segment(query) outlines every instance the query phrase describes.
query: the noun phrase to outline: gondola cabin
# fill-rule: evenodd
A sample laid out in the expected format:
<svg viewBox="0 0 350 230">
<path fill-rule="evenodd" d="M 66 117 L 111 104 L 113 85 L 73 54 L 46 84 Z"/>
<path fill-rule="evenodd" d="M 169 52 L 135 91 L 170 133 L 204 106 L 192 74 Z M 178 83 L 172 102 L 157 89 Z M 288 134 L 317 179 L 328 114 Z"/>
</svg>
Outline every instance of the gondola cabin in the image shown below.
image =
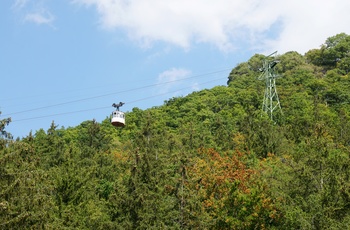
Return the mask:
<svg viewBox="0 0 350 230">
<path fill-rule="evenodd" d="M 116 127 L 124 127 L 125 125 L 125 114 L 123 112 L 119 111 L 113 111 L 111 121 L 112 125 Z"/>
</svg>

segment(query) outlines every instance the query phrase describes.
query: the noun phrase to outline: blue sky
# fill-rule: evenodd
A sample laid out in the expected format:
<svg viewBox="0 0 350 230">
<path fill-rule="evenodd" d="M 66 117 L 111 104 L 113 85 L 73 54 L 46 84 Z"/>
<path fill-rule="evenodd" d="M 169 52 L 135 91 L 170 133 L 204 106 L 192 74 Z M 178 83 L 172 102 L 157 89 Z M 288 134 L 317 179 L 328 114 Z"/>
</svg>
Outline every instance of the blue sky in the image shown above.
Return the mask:
<svg viewBox="0 0 350 230">
<path fill-rule="evenodd" d="M 130 112 L 135 107 L 145 109 L 161 105 L 169 98 L 186 95 L 191 92 L 226 84 L 229 71 L 239 63 L 247 61 L 255 53 L 268 54 L 276 50 L 281 54 L 288 51 L 297 51 L 302 54 L 313 48 L 317 48 L 329 37 L 341 32 L 350 33 L 349 20 L 350 3 L 345 0 L 324 1 L 308 0 L 281 1 L 277 0 L 217 0 L 213 1 L 195 0 L 54 0 L 8 0 L 0 2 L 0 68 L 1 80 L 0 103 L 1 119 L 11 117 L 13 122 L 5 129 L 16 137 L 25 137 L 31 130 L 48 129 L 53 120 L 60 127 L 76 126 L 84 121 L 94 119 L 101 121 L 110 115 L 113 110 L 112 103 L 122 101 L 126 103 L 121 110 Z"/>
</svg>

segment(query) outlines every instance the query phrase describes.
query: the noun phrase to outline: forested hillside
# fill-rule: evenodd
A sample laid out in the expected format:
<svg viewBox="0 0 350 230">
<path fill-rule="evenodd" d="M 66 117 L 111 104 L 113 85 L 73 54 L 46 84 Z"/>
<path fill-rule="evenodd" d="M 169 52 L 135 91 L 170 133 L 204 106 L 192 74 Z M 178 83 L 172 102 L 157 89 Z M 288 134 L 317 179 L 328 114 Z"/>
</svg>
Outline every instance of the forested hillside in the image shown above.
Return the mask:
<svg viewBox="0 0 350 230">
<path fill-rule="evenodd" d="M 0 229 L 349 229 L 350 219 L 350 35 L 339 34 L 327 39 L 319 49 L 310 50 L 304 55 L 294 52 L 287 52 L 277 57 L 280 62 L 275 68 L 280 77 L 276 81 L 282 112 L 273 121 L 261 110 L 266 82 L 257 79 L 261 73 L 257 70 L 261 67 L 264 56 L 257 54 L 234 68 L 228 77 L 228 85 L 195 92 L 185 97 L 170 98 L 161 106 L 143 110 L 136 108 L 126 114 L 126 127 L 114 128 L 107 117 L 103 122 L 85 121 L 76 127 L 61 128 L 53 122 L 48 130 L 39 130 L 20 140 L 12 140 L 6 129 L 9 119 L 1 120 L 0 159 Z"/>
</svg>

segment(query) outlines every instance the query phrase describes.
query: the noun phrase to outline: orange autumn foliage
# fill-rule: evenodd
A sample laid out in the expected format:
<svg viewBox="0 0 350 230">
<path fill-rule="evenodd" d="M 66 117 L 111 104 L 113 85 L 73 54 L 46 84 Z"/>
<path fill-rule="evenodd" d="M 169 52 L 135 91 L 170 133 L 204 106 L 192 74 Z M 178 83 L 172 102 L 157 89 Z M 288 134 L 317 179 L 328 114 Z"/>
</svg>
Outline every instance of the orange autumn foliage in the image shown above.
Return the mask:
<svg viewBox="0 0 350 230">
<path fill-rule="evenodd" d="M 232 153 L 225 153 L 221 154 L 213 149 L 208 149 L 200 148 L 197 157 L 193 159 L 191 166 L 187 170 L 189 179 L 187 185 L 191 189 L 195 189 L 202 202 L 202 210 L 207 213 L 214 227 L 225 228 L 244 228 L 252 226 L 264 228 L 266 219 L 273 220 L 277 217 L 272 201 L 267 194 L 263 193 L 267 188 L 258 182 L 259 172 L 257 169 L 248 167 L 247 160 L 249 153 L 243 153 L 239 151 Z"/>
</svg>

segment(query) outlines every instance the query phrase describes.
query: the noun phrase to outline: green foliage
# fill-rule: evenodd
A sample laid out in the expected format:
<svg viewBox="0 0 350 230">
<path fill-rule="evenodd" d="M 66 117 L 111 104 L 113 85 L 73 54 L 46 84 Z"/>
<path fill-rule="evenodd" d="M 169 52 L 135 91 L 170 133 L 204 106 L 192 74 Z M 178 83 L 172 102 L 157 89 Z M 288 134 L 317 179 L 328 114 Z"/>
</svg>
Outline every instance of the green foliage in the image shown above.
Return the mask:
<svg viewBox="0 0 350 230">
<path fill-rule="evenodd" d="M 12 137 L 10 133 L 6 132 L 5 127 L 11 122 L 11 118 L 0 119 L 0 150 L 4 148 L 6 146 L 8 139 L 12 139 Z M 0 114 L 1 116 L 1 112 L 0 110 Z"/>
<path fill-rule="evenodd" d="M 283 112 L 273 123 L 262 110 L 262 104 L 265 82 L 257 80 L 264 56 L 257 54 L 233 68 L 228 78 L 228 86 L 220 86 L 192 93 L 184 97 L 175 97 L 165 101 L 163 106 L 142 110 L 137 107 L 126 113 L 126 127 L 114 128 L 107 118 L 101 122 L 85 121 L 75 127 L 59 128 L 53 121 L 48 130 L 40 129 L 24 138 L 13 141 L 4 128 L 11 122 L 9 118 L 0 120 L 0 229 L 347 229 L 350 224 L 350 140 L 350 97 L 349 60 L 350 40 L 348 35 L 342 33 L 327 39 L 320 49 L 309 50 L 304 56 L 295 52 L 288 52 L 277 57 L 280 61 L 276 67 L 279 77 L 276 82 Z"/>
<path fill-rule="evenodd" d="M 341 67 L 340 70 L 345 72 L 343 73 L 348 73 L 349 71 L 348 65 L 349 61 L 350 47 L 350 36 L 344 33 L 340 33 L 332 37 L 330 37 L 326 40 L 325 44 L 322 45 L 321 49 L 317 49 L 309 51 L 306 55 L 307 59 L 312 63 L 316 65 L 324 67 L 326 69 L 337 67 Z"/>
</svg>

